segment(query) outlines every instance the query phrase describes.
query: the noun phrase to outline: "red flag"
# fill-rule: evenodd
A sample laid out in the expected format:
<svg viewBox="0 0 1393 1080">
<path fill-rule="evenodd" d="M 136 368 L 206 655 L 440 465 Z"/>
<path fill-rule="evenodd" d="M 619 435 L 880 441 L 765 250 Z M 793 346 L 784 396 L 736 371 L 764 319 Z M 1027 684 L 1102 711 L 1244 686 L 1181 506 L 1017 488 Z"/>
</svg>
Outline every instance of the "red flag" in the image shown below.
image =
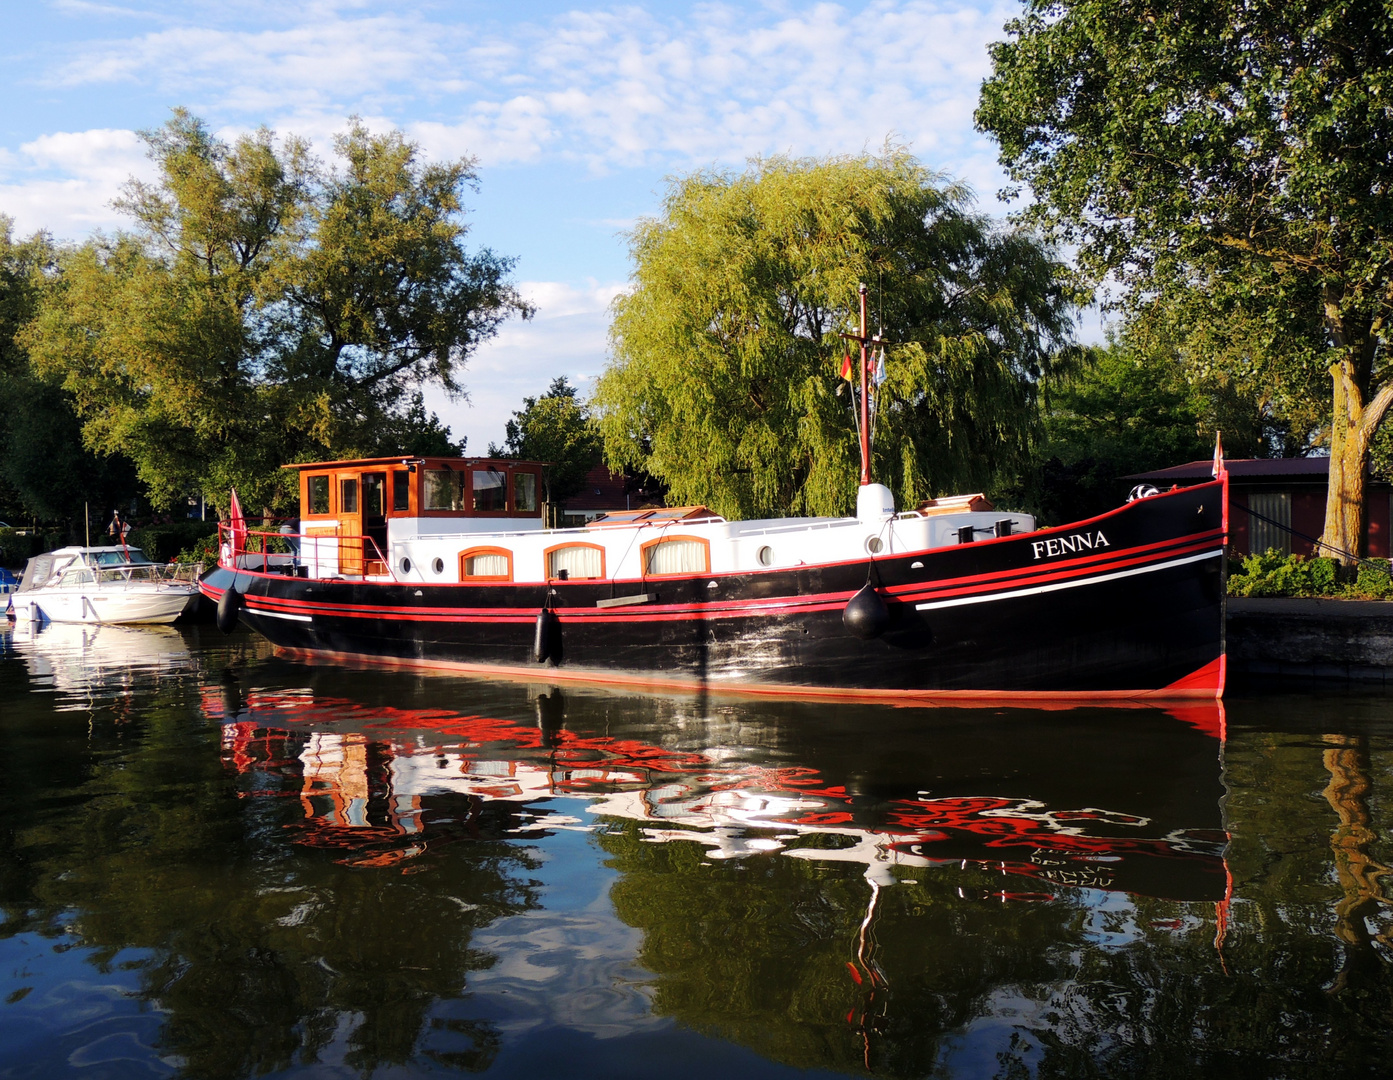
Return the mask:
<svg viewBox="0 0 1393 1080">
<path fill-rule="evenodd" d="M 1213 463 L 1212 475 L 1217 479 L 1224 475 L 1226 471 L 1221 440 L 1221 434 L 1216 430 L 1216 442 Z"/>
<path fill-rule="evenodd" d="M 231 492 L 229 532 L 232 544 L 234 557 L 245 549 L 248 531 L 247 524 L 234 488 Z"/>
<path fill-rule="evenodd" d="M 845 356 L 840 373 L 841 377 L 849 381 L 853 380 L 854 375 L 854 371 L 851 358 L 849 353 Z"/>
</svg>

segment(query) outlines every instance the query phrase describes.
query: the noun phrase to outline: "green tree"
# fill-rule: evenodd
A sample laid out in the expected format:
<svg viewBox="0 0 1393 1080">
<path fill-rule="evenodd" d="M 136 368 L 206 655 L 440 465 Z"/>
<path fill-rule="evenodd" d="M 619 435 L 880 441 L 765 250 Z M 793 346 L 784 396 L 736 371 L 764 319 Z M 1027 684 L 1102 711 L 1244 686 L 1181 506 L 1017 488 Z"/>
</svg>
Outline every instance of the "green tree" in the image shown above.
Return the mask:
<svg viewBox="0 0 1393 1080">
<path fill-rule="evenodd" d="M 1393 369 L 1387 362 L 1388 318 L 1393 312 L 1393 205 L 1388 180 L 1393 138 L 1387 103 L 1393 90 L 1393 18 L 1385 4 L 1368 0 L 1312 0 L 1306 3 L 1236 2 L 1156 6 L 1132 0 L 1025 0 L 1024 16 L 1007 24 L 1008 39 L 991 47 L 994 73 L 984 84 L 976 123 L 996 138 L 1009 176 L 1037 199 L 1023 215 L 1051 238 L 1077 245 L 1080 268 L 1092 282 L 1117 282 L 1133 311 L 1174 302 L 1189 308 L 1192 322 L 1245 321 L 1271 364 L 1301 369 L 1318 363 L 1332 379 L 1329 494 L 1324 542 L 1338 549 L 1357 553 L 1363 537 L 1365 468 L 1369 444 L 1393 401 Z"/>
<path fill-rule="evenodd" d="M 1181 348 L 1159 335 L 1155 326 L 1133 324 L 1105 346 L 1086 350 L 1087 359 L 1065 379 L 1055 381 L 1043 399 L 1043 439 L 1030 465 L 1023 473 L 1019 498 L 1047 524 L 1060 524 L 1089 517 L 1116 507 L 1130 483 L 1124 476 L 1210 457 L 1219 431 L 1229 457 L 1295 456 L 1308 452 L 1317 421 L 1298 404 L 1289 405 L 1290 387 L 1265 381 L 1234 352 L 1215 351 L 1202 358 L 1190 354 L 1194 336 Z"/>
<path fill-rule="evenodd" d="M 613 358 L 593 398 L 610 464 L 645 471 L 667 484 L 675 502 L 703 503 L 731 517 L 843 513 L 853 504 L 860 459 L 847 396 L 837 394 L 844 343 L 838 333 L 854 329 L 858 281 L 869 285 L 875 318 L 890 343 L 874 450 L 874 472 L 905 504 L 949 489 L 984 489 L 1023 463 L 1033 444 L 1039 381 L 1064 363 L 1074 297 L 1052 255 L 1024 233 L 999 230 L 973 210 L 965 187 L 944 181 L 902 150 L 888 149 L 880 156 L 796 160 L 781 157 L 757 161 L 744 173 L 702 172 L 673 181 L 660 219 L 643 220 L 630 235 L 634 289 L 616 301 L 611 334 Z"/>
<path fill-rule="evenodd" d="M 428 381 L 459 393 L 458 374 L 470 354 L 509 314 L 531 314 L 507 279 L 513 263 L 488 251 L 466 251 L 461 195 L 476 179 L 470 159 L 429 165 L 399 132 L 375 136 L 355 121 L 335 142 L 337 169 L 318 163 L 299 139 L 278 140 L 265 128 L 229 144 L 213 136 L 202 122 L 179 109 L 163 127 L 143 135 L 161 175 L 157 184 L 130 182 L 117 206 L 134 221 L 132 232 L 95 239 L 72 252 L 24 338 L 39 369 L 59 379 L 74 397 L 88 447 L 130 456 L 155 502 L 167 505 L 186 492 L 201 491 L 220 505 L 234 483 L 250 505 L 276 506 L 294 499 L 278 466 L 286 462 L 404 450 L 399 440 L 446 431 L 420 407 L 415 391 Z"/>
<path fill-rule="evenodd" d="M 5 405 L 0 411 L 0 517 L 15 523 L 24 518 L 64 524 L 79 535 L 84 502 L 91 501 L 96 518 L 104 521 L 116 502 L 127 502 L 137 491 L 133 474 L 124 458 L 92 454 L 83 448 L 80 424 L 70 395 L 54 380 L 37 377 L 19 337 L 21 329 L 35 316 L 43 293 L 56 270 L 58 250 L 43 232 L 22 240 L 14 238 L 12 220 L 0 214 L 0 399 Z"/>
<path fill-rule="evenodd" d="M 599 432 L 587 409 L 577 398 L 577 391 L 564 376 L 554 379 L 547 391 L 539 397 L 525 397 L 523 409 L 514 413 L 505 426 L 505 441 L 502 447 L 490 443 L 489 455 L 548 463 L 542 473 L 545 497 L 553 511 L 582 488 L 588 473 L 603 459 L 603 447 Z"/>
</svg>

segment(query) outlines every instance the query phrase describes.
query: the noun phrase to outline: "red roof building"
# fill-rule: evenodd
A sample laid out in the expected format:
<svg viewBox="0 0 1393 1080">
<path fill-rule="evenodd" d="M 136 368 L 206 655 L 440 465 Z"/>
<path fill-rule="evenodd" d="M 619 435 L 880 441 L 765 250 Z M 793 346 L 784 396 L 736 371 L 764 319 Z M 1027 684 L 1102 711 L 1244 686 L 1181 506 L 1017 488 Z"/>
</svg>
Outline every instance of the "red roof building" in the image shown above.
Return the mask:
<svg viewBox="0 0 1393 1080">
<path fill-rule="evenodd" d="M 1230 475 L 1230 547 L 1236 554 L 1245 555 L 1273 549 L 1285 554 L 1310 555 L 1324 527 L 1329 457 L 1276 459 L 1236 459 L 1225 462 Z M 1371 474 L 1366 484 L 1366 556 L 1389 558 L 1393 485 Z M 1124 479 L 1152 484 L 1163 489 L 1173 486 L 1187 486 L 1212 479 L 1212 461 L 1208 459 L 1160 470 L 1128 476 Z"/>
<path fill-rule="evenodd" d="M 663 507 L 665 503 L 661 492 L 647 486 L 638 478 L 612 471 L 601 463 L 591 470 L 582 489 L 576 494 L 566 499 L 560 523 L 563 527 L 582 526 L 600 515 L 648 507 Z"/>
</svg>

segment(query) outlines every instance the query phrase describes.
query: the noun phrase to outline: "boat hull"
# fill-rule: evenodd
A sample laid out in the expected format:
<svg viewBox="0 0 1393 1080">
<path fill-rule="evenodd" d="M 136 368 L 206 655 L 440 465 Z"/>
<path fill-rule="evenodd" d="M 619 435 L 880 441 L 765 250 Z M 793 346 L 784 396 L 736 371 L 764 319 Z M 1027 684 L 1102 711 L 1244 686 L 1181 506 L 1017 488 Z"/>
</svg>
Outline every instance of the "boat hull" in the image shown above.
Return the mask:
<svg viewBox="0 0 1393 1080">
<path fill-rule="evenodd" d="M 164 588 L 147 590 L 125 589 L 112 592 L 90 591 L 83 592 L 56 588 L 47 588 L 12 594 L 13 616 L 22 620 L 41 618 L 58 623 L 110 624 L 166 624 L 174 622 L 197 602 L 198 592 L 186 589 Z"/>
<path fill-rule="evenodd" d="M 203 578 L 202 591 L 215 601 L 232 585 L 242 597 L 240 619 L 284 650 L 308 655 L 448 667 L 528 678 L 719 688 L 783 694 L 1001 698 L 1218 697 L 1223 687 L 1223 490 L 1218 482 L 1142 499 L 1088 522 L 1017 536 L 858 561 L 766 571 L 627 581 L 428 585 L 306 579 L 218 567 Z M 886 606 L 887 626 L 881 635 L 866 641 L 847 630 L 842 614 L 848 600 L 869 581 Z M 547 605 L 556 615 L 546 662 L 534 660 L 538 614 Z"/>
</svg>

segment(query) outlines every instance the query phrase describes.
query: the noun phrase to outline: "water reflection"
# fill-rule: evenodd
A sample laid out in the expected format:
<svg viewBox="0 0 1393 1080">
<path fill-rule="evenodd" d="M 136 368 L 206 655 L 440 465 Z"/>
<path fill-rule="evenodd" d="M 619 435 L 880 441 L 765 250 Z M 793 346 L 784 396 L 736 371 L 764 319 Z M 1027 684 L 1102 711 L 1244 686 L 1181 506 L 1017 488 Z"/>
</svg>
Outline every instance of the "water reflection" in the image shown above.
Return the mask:
<svg viewBox="0 0 1393 1080">
<path fill-rule="evenodd" d="M 921 709 L 612 694 L 292 664 L 265 655 L 251 638 L 204 640 L 194 631 L 133 642 L 45 639 L 9 640 L 1 668 L 0 855 L 0 1074 L 416 1074 L 435 1070 L 570 1075 L 633 1073 L 773 1075 L 790 1068 L 887 1075 L 1076 1076 L 1231 1072 L 1235 1061 L 1290 1075 L 1373 1072 L 1388 1048 L 1393 994 L 1387 821 L 1392 740 L 1386 703 L 1267 698 L 1236 704 L 1226 719 L 1218 709 Z"/>
<path fill-rule="evenodd" d="M 261 792 L 294 790 L 304 808 L 304 842 L 356 851 L 349 863 L 374 866 L 417 857 L 460 827 L 460 803 L 476 808 L 498 801 L 520 804 L 530 831 L 558 827 L 608 831 L 617 822 L 635 822 L 645 842 L 694 842 L 714 861 L 780 853 L 810 862 L 854 864 L 876 885 L 893 884 L 902 868 L 973 868 L 1003 876 L 988 894 L 998 899 L 1050 899 L 1052 887 L 1115 889 L 1183 899 L 1224 899 L 1222 798 L 1216 706 L 1199 717 L 1142 708 L 1123 713 L 1128 738 L 1118 739 L 1119 709 L 1075 709 L 1042 717 L 1022 710 L 902 710 L 856 704 L 828 710 L 806 704 L 583 696 L 553 688 L 535 695 L 536 724 L 351 700 L 307 688 L 253 692 L 245 699 L 205 695 L 205 714 L 224 723 L 223 758 Z M 584 819 L 548 808 L 562 796 L 576 798 Z M 701 731 L 708 723 L 739 738 L 717 742 Z"/>
</svg>

